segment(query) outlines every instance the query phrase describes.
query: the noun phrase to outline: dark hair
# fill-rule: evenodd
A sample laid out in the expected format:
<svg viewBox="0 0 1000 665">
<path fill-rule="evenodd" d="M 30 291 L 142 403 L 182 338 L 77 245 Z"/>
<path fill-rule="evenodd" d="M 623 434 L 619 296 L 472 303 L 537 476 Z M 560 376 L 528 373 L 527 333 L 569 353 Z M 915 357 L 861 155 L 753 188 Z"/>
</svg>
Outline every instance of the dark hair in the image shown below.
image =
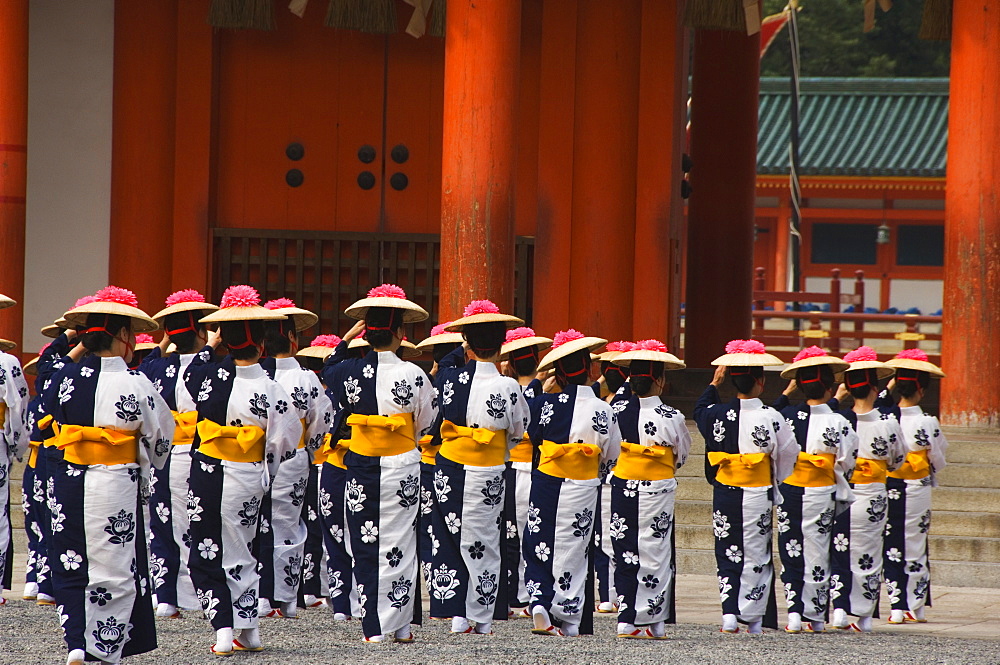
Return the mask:
<svg viewBox="0 0 1000 665">
<path fill-rule="evenodd" d="M 347 354 L 347 358 L 363 358 L 368 352 L 372 348 L 369 346 L 362 345 L 352 348 L 348 347 Z"/>
<path fill-rule="evenodd" d="M 749 367 L 731 367 L 728 369 L 732 384 L 740 394 L 749 394 L 758 379 L 763 379 L 764 375 L 763 367 L 759 366 L 751 366 Z"/>
<path fill-rule="evenodd" d="M 319 372 L 323 369 L 324 363 L 324 359 L 308 356 L 298 356 L 296 358 L 301 366 L 314 372 Z"/>
<path fill-rule="evenodd" d="M 848 370 L 845 375 L 845 383 L 851 395 L 856 399 L 864 399 L 868 397 L 871 391 L 878 389 L 878 381 L 877 370 L 873 368 L 865 368 L 867 369 Z"/>
<path fill-rule="evenodd" d="M 822 399 L 828 390 L 831 390 L 834 384 L 834 376 L 830 365 L 816 365 L 800 368 L 796 373 L 796 379 L 797 387 L 800 389 L 807 399 Z"/>
<path fill-rule="evenodd" d="M 152 349 L 146 349 L 142 350 L 137 350 L 133 351 L 131 362 L 127 363 L 130 369 L 138 369 L 145 357 L 148 356 Z"/>
<path fill-rule="evenodd" d="M 471 351 L 481 358 L 490 358 L 498 355 L 505 340 L 507 325 L 503 322 L 484 322 L 467 325 L 463 329 L 463 335 L 468 342 Z"/>
<path fill-rule="evenodd" d="M 94 353 L 110 350 L 114 339 L 123 329 L 130 330 L 131 318 L 121 315 L 93 313 L 87 316 L 86 326 L 82 327 L 83 332 L 80 337 L 80 341 L 89 352 Z"/>
<path fill-rule="evenodd" d="M 610 391 L 614 393 L 622 386 L 629 377 L 630 369 L 616 364 L 610 361 L 602 361 L 601 366 L 602 374 Z"/>
<path fill-rule="evenodd" d="M 901 397 L 908 398 L 913 397 L 918 391 L 918 389 L 926 389 L 930 382 L 930 376 L 928 372 L 909 369 L 897 369 L 895 386 L 895 390 Z"/>
<path fill-rule="evenodd" d="M 366 328 L 365 338 L 371 345 L 373 349 L 388 347 L 392 342 L 395 332 L 402 329 L 403 323 L 403 310 L 395 308 L 371 307 L 366 312 L 365 320 Z"/>
<path fill-rule="evenodd" d="M 205 314 L 200 311 L 189 310 L 168 315 L 164 318 L 163 326 L 171 341 L 176 346 L 179 353 L 186 354 L 195 352 L 198 339 L 198 333 L 205 330 L 205 325 L 197 320 Z"/>
<path fill-rule="evenodd" d="M 460 347 L 462 343 L 456 342 L 444 343 L 437 344 L 432 347 L 432 356 L 435 362 L 439 363 L 452 351 L 456 348 Z"/>
<path fill-rule="evenodd" d="M 654 381 L 662 378 L 664 374 L 664 364 L 659 362 L 640 360 L 633 360 L 630 367 L 630 381 L 632 392 L 637 395 L 642 396 L 648 394 L 653 387 Z"/>
<path fill-rule="evenodd" d="M 569 384 L 583 385 L 589 380 L 589 371 L 591 362 L 589 349 L 581 349 L 555 361 L 555 377 L 558 384 L 564 387 Z"/>
<path fill-rule="evenodd" d="M 229 355 L 235 360 L 251 360 L 258 356 L 264 336 L 264 322 L 259 320 L 251 321 L 225 321 L 220 324 L 220 329 L 222 340 L 229 350 Z"/>
<path fill-rule="evenodd" d="M 537 346 L 532 345 L 518 349 L 509 354 L 509 361 L 515 372 L 518 377 L 532 376 L 536 373 L 539 362 L 539 354 Z"/>
<path fill-rule="evenodd" d="M 295 321 L 291 316 L 283 320 L 271 321 L 267 321 L 265 325 L 264 346 L 267 356 L 274 357 L 281 354 L 289 354 L 291 351 L 291 341 L 288 335 L 289 332 L 295 334 Z"/>
</svg>

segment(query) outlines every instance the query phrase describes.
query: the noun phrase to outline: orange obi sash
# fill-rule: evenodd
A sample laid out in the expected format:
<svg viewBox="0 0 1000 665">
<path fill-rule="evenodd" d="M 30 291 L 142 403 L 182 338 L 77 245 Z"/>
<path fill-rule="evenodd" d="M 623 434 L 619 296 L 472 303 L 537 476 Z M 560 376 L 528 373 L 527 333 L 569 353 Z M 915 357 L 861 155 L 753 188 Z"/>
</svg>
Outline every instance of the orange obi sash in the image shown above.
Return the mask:
<svg viewBox="0 0 1000 665">
<path fill-rule="evenodd" d="M 442 439 L 440 453 L 444 458 L 463 465 L 485 467 L 502 465 L 506 462 L 507 444 L 507 430 L 494 431 L 484 428 L 458 426 L 448 420 L 443 420 L 440 430 Z"/>
<path fill-rule="evenodd" d="M 575 443 L 559 444 L 545 439 L 540 448 L 540 458 L 538 470 L 551 476 L 567 479 L 580 480 L 586 480 L 597 479 L 599 474 L 601 448 L 595 444 Z"/>
<path fill-rule="evenodd" d="M 673 448 L 661 446 L 647 446 L 626 442 L 621 442 L 621 452 L 614 470 L 614 475 L 619 478 L 627 480 L 662 480 L 674 478 L 675 468 L 675 458 Z"/>
<path fill-rule="evenodd" d="M 53 426 L 54 424 L 54 418 L 50 415 L 46 415 L 37 422 L 37 426 L 40 431 L 42 431 Z M 58 437 L 55 435 L 45 440 L 41 443 L 45 447 L 51 447 L 57 445 Z"/>
<path fill-rule="evenodd" d="M 193 443 L 195 434 L 197 427 L 197 411 L 192 411 L 180 412 L 171 410 L 175 423 L 175 429 L 173 443 L 174 446 L 183 445 L 189 445 Z"/>
<path fill-rule="evenodd" d="M 526 432 L 521 439 L 523 440 L 510 450 L 509 456 L 510 462 L 531 463 L 533 456 L 533 447 L 531 441 Z"/>
<path fill-rule="evenodd" d="M 197 423 L 197 431 L 200 438 L 199 452 L 213 458 L 228 461 L 245 463 L 260 462 L 264 461 L 265 443 L 265 433 L 262 428 L 255 426 L 221 426 L 213 421 L 205 419 Z"/>
<path fill-rule="evenodd" d="M 303 417 L 300 421 L 302 431 L 299 442 L 296 449 L 302 449 L 306 447 L 306 420 Z"/>
<path fill-rule="evenodd" d="M 0 403 L 0 427 L 4 426 L 6 421 L 7 403 Z"/>
<path fill-rule="evenodd" d="M 416 441 L 412 413 L 401 413 L 389 416 L 353 414 L 348 417 L 346 423 L 352 427 L 352 435 L 350 441 L 350 451 L 367 456 L 395 456 L 415 449 Z"/>
<path fill-rule="evenodd" d="M 321 465 L 327 461 L 327 459 L 331 452 L 330 446 L 331 434 L 326 432 L 323 439 L 323 442 L 319 448 L 314 452 L 312 462 L 316 465 Z"/>
<path fill-rule="evenodd" d="M 441 444 L 432 445 L 433 437 L 432 435 L 425 435 L 418 441 L 421 452 L 421 462 L 430 465 L 436 465 L 436 455 L 443 445 Z"/>
<path fill-rule="evenodd" d="M 31 468 L 35 468 L 37 463 L 38 451 L 39 448 L 42 444 L 38 442 L 29 442 L 29 454 L 27 462 L 27 466 Z"/>
<path fill-rule="evenodd" d="M 719 467 L 716 476 L 716 481 L 722 484 L 737 487 L 760 487 L 772 485 L 770 464 L 766 453 L 732 454 L 721 452 L 708 452 L 708 458 L 710 465 Z"/>
<path fill-rule="evenodd" d="M 346 454 L 351 448 L 351 439 L 339 439 L 336 445 L 331 446 L 329 454 L 327 458 L 327 462 L 339 468 L 343 469 L 347 468 L 344 459 Z"/>
<path fill-rule="evenodd" d="M 856 484 L 884 483 L 887 476 L 887 462 L 882 460 L 863 458 L 859 457 L 856 461 L 855 469 L 852 476 L 851 481 Z"/>
<path fill-rule="evenodd" d="M 134 432 L 124 432 L 102 427 L 71 425 L 58 427 L 56 446 L 64 452 L 64 459 L 69 462 L 81 465 L 114 465 L 138 462 L 138 439 Z"/>
<path fill-rule="evenodd" d="M 891 471 L 886 474 L 889 477 L 906 480 L 920 480 L 930 475 L 930 468 L 927 449 L 914 452 L 909 452 L 906 457 L 902 465 L 895 471 Z"/>
<path fill-rule="evenodd" d="M 811 454 L 800 451 L 792 474 L 782 482 L 786 484 L 801 487 L 824 487 L 836 485 L 835 470 L 835 456 L 829 453 L 817 454 Z"/>
</svg>

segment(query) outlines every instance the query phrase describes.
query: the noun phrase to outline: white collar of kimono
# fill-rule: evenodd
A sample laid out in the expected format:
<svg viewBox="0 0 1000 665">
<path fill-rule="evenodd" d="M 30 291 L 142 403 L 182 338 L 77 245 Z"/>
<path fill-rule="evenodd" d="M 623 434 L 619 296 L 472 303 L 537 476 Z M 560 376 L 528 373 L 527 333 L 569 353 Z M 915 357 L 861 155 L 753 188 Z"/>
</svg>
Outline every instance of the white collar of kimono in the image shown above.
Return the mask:
<svg viewBox="0 0 1000 665">
<path fill-rule="evenodd" d="M 762 401 L 758 398 L 752 398 L 750 399 L 740 399 L 740 406 L 741 410 L 748 410 L 761 409 L 763 405 Z"/>
<path fill-rule="evenodd" d="M 638 397 L 639 401 L 640 407 L 644 407 L 648 408 L 657 406 L 662 403 L 662 401 L 659 396 L 655 396 L 642 397 Z"/>
<path fill-rule="evenodd" d="M 114 356 L 110 357 L 101 357 L 101 372 L 127 371 L 128 367 L 122 357 L 118 356 Z"/>
<path fill-rule="evenodd" d="M 377 359 L 379 364 L 394 363 L 400 363 L 405 362 L 397 356 L 395 352 L 389 351 L 378 351 L 377 354 Z"/>
<path fill-rule="evenodd" d="M 868 422 L 880 420 L 881 416 L 881 412 L 877 409 L 873 409 L 865 413 L 861 414 L 857 414 L 857 419 L 860 421 Z"/>
<path fill-rule="evenodd" d="M 900 409 L 901 415 L 918 415 L 923 414 L 923 410 L 921 406 L 917 405 L 916 406 L 904 407 L 899 407 Z"/>
<path fill-rule="evenodd" d="M 259 364 L 255 364 L 248 366 L 235 366 L 236 374 L 239 378 L 252 379 L 264 376 L 264 372 Z"/>
<path fill-rule="evenodd" d="M 292 369 L 296 368 L 300 366 L 297 360 L 293 357 L 289 357 L 285 358 L 275 358 L 276 369 Z"/>
<path fill-rule="evenodd" d="M 809 405 L 811 414 L 825 414 L 832 413 L 832 408 L 826 403 L 816 405 Z"/>
<path fill-rule="evenodd" d="M 477 360 L 476 371 L 475 369 L 477 375 L 481 374 L 493 376 L 499 375 L 499 371 L 494 363 L 481 361 Z"/>
</svg>

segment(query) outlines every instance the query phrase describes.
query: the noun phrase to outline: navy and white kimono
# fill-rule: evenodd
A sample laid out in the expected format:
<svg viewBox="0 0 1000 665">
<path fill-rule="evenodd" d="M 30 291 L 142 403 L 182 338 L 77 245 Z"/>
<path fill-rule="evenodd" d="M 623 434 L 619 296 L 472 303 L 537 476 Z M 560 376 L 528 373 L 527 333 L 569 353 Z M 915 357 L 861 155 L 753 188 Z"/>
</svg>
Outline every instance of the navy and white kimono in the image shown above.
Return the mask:
<svg viewBox="0 0 1000 665">
<path fill-rule="evenodd" d="M 610 603 L 617 605 L 619 594 L 615 586 L 615 574 L 616 560 L 612 542 L 607 536 L 610 526 L 612 486 L 611 479 L 616 460 L 612 459 L 601 467 L 601 478 L 602 482 L 595 526 L 595 566 L 597 581 L 598 599 L 601 604 Z M 630 383 L 626 381 L 615 394 L 605 398 L 619 418 L 619 429 L 624 432 L 624 425 L 621 419 L 621 414 L 632 401 L 636 406 L 636 413 L 628 416 L 634 420 L 637 418 L 638 398 L 633 396 Z M 597 382 L 592 385 L 596 394 L 600 396 L 601 383 Z M 604 612 L 614 611 L 605 609 Z"/>
<path fill-rule="evenodd" d="M 525 607 L 530 599 L 524 580 L 525 563 L 521 553 L 521 539 L 526 525 L 530 495 L 532 464 L 534 449 L 529 438 L 525 436 L 523 440 L 510 451 L 510 457 L 505 474 L 505 491 L 504 508 L 506 523 L 507 599 L 509 607 Z M 533 378 L 526 386 L 521 386 L 523 396 L 530 412 L 530 405 L 543 394 L 542 382 Z"/>
<path fill-rule="evenodd" d="M 41 432 L 36 425 L 37 414 L 41 411 L 41 396 L 40 392 L 27 403 L 27 420 L 30 446 L 22 478 L 22 504 L 24 515 L 24 526 L 27 539 L 27 552 L 25 578 L 26 587 L 24 598 L 31 599 L 26 585 L 34 584 L 36 589 L 44 582 L 46 589 L 42 592 L 51 597 L 51 584 L 48 570 L 39 574 L 39 567 L 42 563 L 47 566 L 48 528 L 48 509 L 45 497 L 44 470 L 43 440 Z M 0 587 L 7 588 L 4 584 L 0 582 Z"/>
<path fill-rule="evenodd" d="M 779 554 L 782 564 L 781 578 L 784 586 L 788 611 L 810 621 L 827 621 L 829 602 L 830 558 L 833 527 L 837 504 L 844 508 L 855 499 L 849 483 L 858 452 L 858 437 L 850 422 L 841 414 L 832 410 L 829 403 L 815 405 L 803 404 L 785 406 L 781 411 L 799 446 L 799 454 L 793 474 L 782 482 L 781 491 L 784 500 L 777 510 Z"/>
<path fill-rule="evenodd" d="M 832 542 L 832 573 L 830 577 L 830 598 L 835 609 L 842 609 L 848 614 L 860 617 L 877 616 L 878 602 L 883 575 L 883 543 L 887 514 L 886 471 L 896 470 L 902 463 L 905 456 L 904 438 L 897 419 L 873 409 L 866 413 L 844 412 L 845 417 L 855 419 L 859 445 L 857 462 L 851 479 L 855 500 L 847 510 L 836 516 Z"/>
<path fill-rule="evenodd" d="M 283 461 L 268 493 L 264 498 L 261 513 L 257 555 L 261 563 L 260 597 L 274 602 L 289 603 L 296 601 L 300 581 L 304 574 L 316 575 L 322 562 L 311 559 L 306 562 L 304 549 L 307 536 L 307 526 L 302 514 L 311 463 L 311 455 L 321 446 L 332 421 L 332 408 L 317 376 L 311 371 L 302 367 L 294 357 L 264 359 L 260 363 L 269 376 L 279 384 L 291 398 L 290 407 L 302 425 L 300 437 L 296 439 L 290 456 Z"/>
<path fill-rule="evenodd" d="M 432 403 L 433 389 L 423 370 L 393 353 L 371 351 L 363 358 L 349 358 L 324 368 L 324 381 L 334 392 L 348 422 L 353 427 L 351 448 L 343 458 L 347 468 L 345 495 L 347 529 L 364 636 L 368 638 L 395 633 L 414 621 L 414 601 L 419 574 L 415 525 L 420 497 L 419 480 L 420 453 L 415 441 L 432 426 L 436 414 Z M 385 436 L 412 441 L 412 447 L 389 455 L 366 455 L 358 443 L 366 428 L 392 431 Z M 412 426 L 398 423 L 412 421 Z"/>
<path fill-rule="evenodd" d="M 759 399 L 735 399 L 722 403 L 716 386 L 710 385 L 697 400 L 693 416 L 706 444 L 706 478 L 713 486 L 713 524 L 720 596 L 724 615 L 735 615 L 740 622 L 747 623 L 762 620 L 765 627 L 777 628 L 777 611 L 774 594 L 774 570 L 772 556 L 772 506 L 782 498 L 776 486 L 792 472 L 799 449 L 789 428 L 777 410 L 762 404 Z M 713 453 L 717 453 L 718 464 L 712 464 Z"/>
<path fill-rule="evenodd" d="M 10 469 L 14 459 L 20 459 L 29 446 L 30 431 L 27 424 L 28 401 L 28 388 L 18 359 L 10 354 L 0 351 L 0 591 L 11 586 L 12 555 L 13 551 L 10 517 L 9 494 Z"/>
<path fill-rule="evenodd" d="M 501 554 L 507 535 L 506 520 L 503 514 L 506 464 L 509 450 L 521 443 L 529 422 L 529 410 L 516 379 L 500 375 L 494 363 L 471 360 L 462 367 L 439 367 L 437 382 L 441 386 L 440 407 L 434 440 L 443 442 L 437 454 L 433 480 L 434 494 L 431 502 L 430 537 L 433 545 L 430 583 L 430 610 L 433 617 L 464 617 L 471 622 L 490 623 L 494 617 L 494 608 L 504 596 L 506 567 Z M 506 618 L 508 604 L 504 601 L 499 608 L 501 618 Z"/>
<path fill-rule="evenodd" d="M 618 416 L 623 440 L 621 453 L 611 479 L 609 528 L 607 539 L 612 544 L 615 557 L 615 588 L 619 595 L 619 622 L 639 626 L 676 621 L 675 604 L 676 557 L 674 547 L 674 509 L 677 484 L 673 471 L 685 464 L 692 442 L 683 415 L 677 410 L 663 403 L 659 396 L 630 398 Z"/>
<path fill-rule="evenodd" d="M 157 602 L 191 610 L 200 609 L 200 603 L 191 580 L 188 562 L 190 551 L 187 510 L 194 423 L 197 419 L 196 403 L 183 379 L 184 374 L 193 362 L 194 366 L 214 362 L 214 353 L 211 347 L 206 347 L 196 354 L 171 354 L 165 357 L 160 354 L 159 348 L 153 349 L 140 365 L 139 370 L 149 378 L 169 407 L 175 420 L 175 436 L 168 458 L 162 469 L 154 470 L 151 481 L 150 516 L 150 565 Z"/>
<path fill-rule="evenodd" d="M 531 598 L 530 607 L 542 606 L 557 624 L 580 624 L 584 613 L 591 611 L 588 601 L 592 561 L 590 555 L 601 482 L 599 466 L 619 457 L 621 438 L 616 418 L 611 407 L 593 393 L 589 386 L 567 385 L 562 392 L 545 394 L 533 403 L 529 433 L 533 445 L 540 448 L 539 466 L 533 473 L 528 514 L 522 544 L 522 553 L 526 563 L 526 586 Z M 581 479 L 558 476 L 561 467 L 585 466 L 587 473 L 562 475 L 584 475 Z"/>
<path fill-rule="evenodd" d="M 896 408 L 903 436 L 906 458 L 897 470 L 890 472 L 886 481 L 888 501 L 888 515 L 884 544 L 884 561 L 885 585 L 892 610 L 915 611 L 930 603 L 931 597 L 928 555 L 928 536 L 931 520 L 931 490 L 936 484 L 936 474 L 946 466 L 947 441 L 942 432 L 937 418 L 925 412 L 918 406 Z"/>
<path fill-rule="evenodd" d="M 50 471 L 54 484 L 51 518 L 50 565 L 55 598 L 69 651 L 83 649 L 89 658 L 117 663 L 122 657 L 145 652 L 157 647 L 143 513 L 151 466 L 163 467 L 174 435 L 174 421 L 166 404 L 146 376 L 128 369 L 122 357 L 86 356 L 77 363 L 67 363 L 55 373 L 43 395 L 44 410 L 54 418 L 63 458 L 53 462 Z M 107 459 L 109 463 L 75 463 L 90 449 L 90 459 Z M 131 434 L 135 438 L 110 445 L 106 441 Z M 119 463 L 113 461 L 130 457 L 135 461 Z"/>
<path fill-rule="evenodd" d="M 188 565 L 202 608 L 216 630 L 226 627 L 245 629 L 257 627 L 259 594 L 258 562 L 250 549 L 258 529 L 258 520 L 264 492 L 276 475 L 283 461 L 293 455 L 301 434 L 301 425 L 291 405 L 291 398 L 280 385 L 268 377 L 260 365 L 237 366 L 230 357 L 219 363 L 189 367 L 184 378 L 188 389 L 196 398 L 199 430 L 196 435 L 190 476 L 187 511 L 191 546 Z M 206 436 L 202 433 L 217 427 L 224 428 L 220 434 L 230 440 L 262 431 L 263 439 L 253 453 L 262 461 L 234 461 L 205 454 Z"/>
</svg>

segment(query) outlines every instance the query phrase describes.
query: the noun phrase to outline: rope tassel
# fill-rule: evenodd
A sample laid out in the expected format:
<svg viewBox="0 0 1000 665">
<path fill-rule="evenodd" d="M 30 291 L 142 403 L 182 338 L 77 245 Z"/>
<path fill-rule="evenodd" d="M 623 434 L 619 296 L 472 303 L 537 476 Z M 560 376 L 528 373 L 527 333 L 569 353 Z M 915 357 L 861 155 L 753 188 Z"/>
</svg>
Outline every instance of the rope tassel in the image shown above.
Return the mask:
<svg viewBox="0 0 1000 665">
<path fill-rule="evenodd" d="M 230 29 L 253 29 L 269 31 L 276 28 L 274 19 L 273 6 L 273 0 L 211 0 L 210 8 L 207 22 L 214 27 Z"/>
<path fill-rule="evenodd" d="M 925 0 L 924 4 L 919 37 L 924 40 L 943 41 L 950 39 L 951 35 L 952 9 L 952 0 Z"/>
<path fill-rule="evenodd" d="M 395 0 L 330 0 L 325 22 L 326 26 L 340 29 L 353 30 L 375 34 L 392 34 L 397 32 L 397 17 Z"/>
</svg>

